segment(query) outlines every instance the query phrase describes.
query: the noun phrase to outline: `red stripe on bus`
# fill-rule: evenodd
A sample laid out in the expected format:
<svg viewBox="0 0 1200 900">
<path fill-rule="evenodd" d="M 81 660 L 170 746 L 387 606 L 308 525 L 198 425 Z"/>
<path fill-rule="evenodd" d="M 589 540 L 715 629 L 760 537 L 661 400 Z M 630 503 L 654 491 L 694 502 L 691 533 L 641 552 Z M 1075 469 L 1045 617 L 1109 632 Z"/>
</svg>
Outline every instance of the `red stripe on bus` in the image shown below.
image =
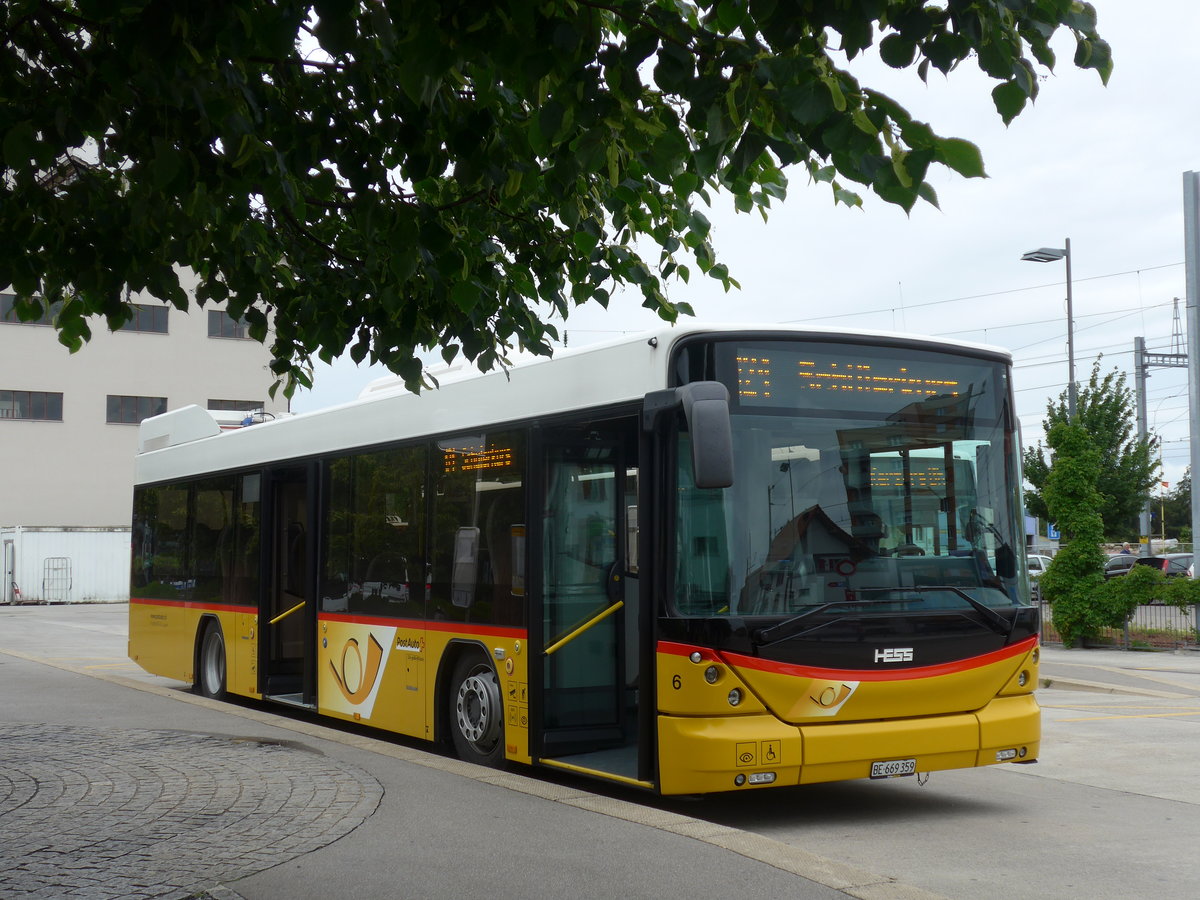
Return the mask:
<svg viewBox="0 0 1200 900">
<path fill-rule="evenodd" d="M 696 649 L 712 658 L 718 657 L 729 665 L 789 676 L 828 680 L 843 680 L 864 682 L 913 680 L 963 672 L 1000 662 L 1027 653 L 1037 645 L 1039 639 L 1035 636 L 1008 647 L 982 655 L 935 665 L 900 669 L 870 670 L 820 668 L 768 660 L 735 653 L 668 642 L 659 642 L 659 652 L 687 656 Z"/>
<path fill-rule="evenodd" d="M 527 631 L 519 628 L 439 621 L 365 616 L 341 613 L 320 613 L 317 621 L 325 621 L 378 626 L 382 627 L 393 626 L 407 628 L 420 628 L 431 631 L 472 634 L 526 639 Z"/>
<path fill-rule="evenodd" d="M 137 605 L 166 606 L 178 608 L 197 609 L 218 612 L 228 612 L 248 614 L 257 614 L 259 611 L 257 607 L 249 606 L 218 604 L 218 603 L 130 597 L 130 603 Z"/>
</svg>

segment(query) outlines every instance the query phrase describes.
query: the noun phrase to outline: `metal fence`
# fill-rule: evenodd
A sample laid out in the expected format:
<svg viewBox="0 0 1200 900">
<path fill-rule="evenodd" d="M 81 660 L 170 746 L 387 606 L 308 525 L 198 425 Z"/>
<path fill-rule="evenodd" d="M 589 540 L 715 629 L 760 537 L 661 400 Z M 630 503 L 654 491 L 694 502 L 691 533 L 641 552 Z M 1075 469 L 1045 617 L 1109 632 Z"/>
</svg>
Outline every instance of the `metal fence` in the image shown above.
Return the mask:
<svg viewBox="0 0 1200 900">
<path fill-rule="evenodd" d="M 1140 605 L 1122 628 L 1107 628 L 1085 642 L 1085 646 L 1143 650 L 1166 650 L 1200 646 L 1200 610 L 1195 606 L 1184 609 L 1178 607 L 1159 604 Z M 1041 638 L 1043 643 L 1061 643 L 1061 639 L 1053 625 L 1050 604 L 1040 600 L 1041 618 Z"/>
</svg>

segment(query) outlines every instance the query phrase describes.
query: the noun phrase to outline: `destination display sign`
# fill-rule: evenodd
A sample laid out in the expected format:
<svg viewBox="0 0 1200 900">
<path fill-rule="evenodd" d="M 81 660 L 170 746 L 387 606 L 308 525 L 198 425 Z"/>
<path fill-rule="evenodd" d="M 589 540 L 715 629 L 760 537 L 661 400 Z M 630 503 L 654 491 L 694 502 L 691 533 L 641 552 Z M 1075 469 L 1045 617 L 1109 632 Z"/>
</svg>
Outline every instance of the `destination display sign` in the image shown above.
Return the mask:
<svg viewBox="0 0 1200 900">
<path fill-rule="evenodd" d="M 894 411 L 937 398 L 975 403 L 986 393 L 995 399 L 993 379 L 999 374 L 997 366 L 983 361 L 938 353 L 861 347 L 765 346 L 738 346 L 733 355 L 736 368 L 736 394 L 740 408 L 762 407 Z"/>
</svg>

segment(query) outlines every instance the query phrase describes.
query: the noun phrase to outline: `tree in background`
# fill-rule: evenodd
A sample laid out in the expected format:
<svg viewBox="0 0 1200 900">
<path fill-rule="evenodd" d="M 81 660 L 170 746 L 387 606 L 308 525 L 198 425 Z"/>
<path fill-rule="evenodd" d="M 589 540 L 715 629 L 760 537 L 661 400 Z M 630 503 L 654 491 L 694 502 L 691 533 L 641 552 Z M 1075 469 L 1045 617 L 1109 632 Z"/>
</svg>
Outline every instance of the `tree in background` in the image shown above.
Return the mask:
<svg viewBox="0 0 1200 900">
<path fill-rule="evenodd" d="M 1102 537 L 1111 540 L 1127 540 L 1138 533 L 1138 518 L 1153 485 L 1157 483 L 1158 462 L 1155 457 L 1156 442 L 1151 438 L 1139 438 L 1136 434 L 1136 412 L 1132 389 L 1127 387 L 1125 374 L 1114 370 L 1101 378 L 1099 357 L 1094 364 L 1089 382 L 1078 391 L 1076 420 L 1092 438 L 1099 452 L 1096 481 L 1098 510 L 1103 524 Z M 1047 403 L 1047 416 L 1043 421 L 1048 447 L 1041 444 L 1024 450 L 1024 478 L 1032 488 L 1025 492 L 1025 505 L 1030 514 L 1052 521 L 1058 520 L 1051 509 L 1046 489 L 1057 461 L 1056 451 L 1048 439 L 1054 425 L 1068 422 L 1067 393 L 1064 389 L 1057 402 Z M 1060 530 L 1067 532 L 1059 520 Z"/>
<path fill-rule="evenodd" d="M 1107 608 L 1095 602 L 1094 597 L 1104 583 L 1102 569 L 1104 559 L 1100 546 L 1103 536 L 1103 523 L 1099 510 L 1102 498 L 1098 488 L 1099 474 L 1103 455 L 1088 428 L 1078 420 L 1072 422 L 1056 421 L 1048 428 L 1047 441 L 1055 461 L 1048 474 L 1042 492 L 1050 517 L 1058 522 L 1065 541 L 1039 580 L 1041 594 L 1050 604 L 1053 624 L 1066 646 L 1074 645 L 1112 622 Z"/>
<path fill-rule="evenodd" d="M 188 308 L 176 268 L 188 266 L 199 276 L 196 302 L 222 301 L 256 340 L 271 340 L 272 370 L 287 386 L 309 385 L 312 358 L 330 361 L 348 348 L 353 359 L 383 363 L 415 389 L 422 381 L 417 349 L 440 347 L 447 360 L 461 353 L 487 370 L 516 346 L 547 354 L 557 333 L 544 320 L 630 284 L 665 321 L 690 310 L 668 298 L 665 281 L 705 274 L 732 288 L 737 282 L 715 256 L 704 208 L 720 190 L 742 211 L 766 212 L 786 191 L 789 166 L 830 187 L 835 201 L 860 206 L 856 185 L 908 210 L 920 199 L 937 203 L 925 176 L 934 163 L 971 178 L 985 174 L 979 151 L 967 141 L 941 136 L 883 93 L 853 78 L 845 64 L 872 49 L 887 64 L 925 78 L 971 60 L 996 82 L 990 97 L 1006 124 L 1019 114 L 1056 61 L 1049 41 L 1061 26 L 1075 37 L 1074 63 L 1108 78 L 1112 63 L 1091 4 L 1070 0 L 950 0 L 852 0 L 805 4 L 758 0 L 467 0 L 447 4 L 402 0 L 229 0 L 215 4 L 169 0 L 11 0 L 0 7 L 0 156 L 0 286 L 13 285 L 22 319 L 51 312 L 62 342 L 75 351 L 90 337 L 91 316 L 115 329 L 131 317 L 130 303 L 147 295 Z"/>
</svg>

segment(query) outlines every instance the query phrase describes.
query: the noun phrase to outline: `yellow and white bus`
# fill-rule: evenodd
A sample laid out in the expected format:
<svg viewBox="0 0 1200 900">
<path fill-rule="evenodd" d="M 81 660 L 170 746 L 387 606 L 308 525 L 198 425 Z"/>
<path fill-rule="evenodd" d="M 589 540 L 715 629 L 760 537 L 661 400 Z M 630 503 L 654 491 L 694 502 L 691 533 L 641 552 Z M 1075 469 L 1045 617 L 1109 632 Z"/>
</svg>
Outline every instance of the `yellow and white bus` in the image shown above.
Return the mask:
<svg viewBox="0 0 1200 900">
<path fill-rule="evenodd" d="M 346 405 L 223 432 L 206 411 L 190 406 L 142 422 L 134 492 L 129 655 L 149 672 L 194 683 L 198 692 L 273 701 L 451 746 L 466 761 L 550 766 L 673 795 L 901 775 L 1036 759 L 1039 747 L 1038 620 L 1024 572 L 1020 457 L 1008 354 L 992 348 L 885 334 L 692 325 L 590 347 L 496 373 L 442 376 L 439 388 L 413 396 L 397 383 L 377 383 Z"/>
</svg>

